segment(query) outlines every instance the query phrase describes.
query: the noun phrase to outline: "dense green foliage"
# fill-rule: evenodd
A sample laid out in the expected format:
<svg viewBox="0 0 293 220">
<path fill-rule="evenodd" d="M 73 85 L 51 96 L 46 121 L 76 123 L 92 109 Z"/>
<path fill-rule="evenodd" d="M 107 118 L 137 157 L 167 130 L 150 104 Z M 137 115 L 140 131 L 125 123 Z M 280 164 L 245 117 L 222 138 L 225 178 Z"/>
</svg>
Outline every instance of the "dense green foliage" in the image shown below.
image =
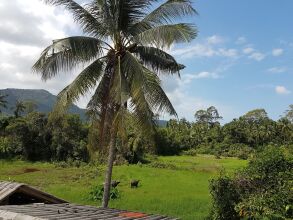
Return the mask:
<svg viewBox="0 0 293 220">
<path fill-rule="evenodd" d="M 166 127 L 158 127 L 153 136 L 146 136 L 144 132 L 137 127 L 132 117 L 127 117 L 131 114 L 126 112 L 124 138 L 119 140 L 118 139 L 116 164 L 145 162 L 145 155 L 150 153 L 161 155 L 175 155 L 182 154 L 186 155 L 207 154 L 214 154 L 219 158 L 222 156 L 233 156 L 242 159 L 246 159 L 252 156 L 255 152 L 264 150 L 267 146 L 283 146 L 288 149 L 293 147 L 293 122 L 291 119 L 292 109 L 287 111 L 285 115 L 277 121 L 274 121 L 267 116 L 266 112 L 262 109 L 253 110 L 229 123 L 222 125 L 217 121 L 220 117 L 215 108 L 211 108 L 207 110 L 200 110 L 195 122 L 189 122 L 185 119 L 168 121 Z M 66 115 L 61 118 L 47 117 L 46 115 L 32 111 L 24 116 L 4 118 L 0 119 L 0 158 L 6 158 L 21 157 L 28 160 L 64 161 L 73 160 L 88 161 L 90 154 L 93 160 L 105 162 L 107 151 L 107 146 L 99 146 L 99 126 L 95 122 L 89 123 L 82 122 L 77 115 Z M 213 113 L 208 113 L 212 109 Z"/>
<path fill-rule="evenodd" d="M 57 117 L 48 116 L 43 113 L 32 112 L 24 116 L 6 117 L 0 119 L 0 158 L 5 159 L 20 158 L 31 161 L 64 161 L 71 165 L 77 163 L 76 161 L 83 162 L 88 162 L 90 156 L 98 162 L 105 162 L 106 154 L 106 150 L 99 146 L 99 133 L 95 123 L 90 124 L 82 122 L 79 116 L 67 114 L 62 117 Z M 153 152 L 154 148 L 154 142 L 151 138 L 147 139 L 140 130 L 135 127 L 131 117 L 127 117 L 126 126 L 127 129 L 125 141 L 120 140 L 117 149 L 117 154 L 116 163 L 132 163 L 143 162 L 145 153 Z"/>
<path fill-rule="evenodd" d="M 195 151 L 199 153 L 205 153 L 226 156 L 236 156 L 243 159 L 247 159 L 253 152 L 264 149 L 266 146 L 271 145 L 292 147 L 293 139 L 293 125 L 291 115 L 293 112 L 292 108 L 286 112 L 285 116 L 277 121 L 270 119 L 264 109 L 259 109 L 253 110 L 238 118 L 222 126 L 220 125 L 219 121 L 220 117 L 217 111 L 214 107 L 211 107 L 206 110 L 198 110 L 195 115 L 196 122 L 189 122 L 184 119 L 178 120 L 170 120 L 167 124 L 166 128 L 159 128 L 156 137 L 156 141 L 157 153 L 163 155 L 170 155 L 179 154 L 185 151 Z"/>
<path fill-rule="evenodd" d="M 283 149 L 279 149 L 274 147 L 270 147 L 257 155 L 249 162 L 248 167 L 238 173 L 232 178 L 225 176 L 223 176 L 218 179 L 211 181 L 211 191 L 214 201 L 211 216 L 212 219 L 226 220 L 231 219 L 240 219 L 244 218 L 253 219 L 292 219 L 293 217 L 292 209 L 293 199 L 292 189 L 293 185 L 292 181 L 293 177 L 293 162 L 292 153 L 286 154 Z"/>
<path fill-rule="evenodd" d="M 20 157 L 23 159 L 33 161 L 64 161 L 73 160 L 88 161 L 87 142 L 87 138 L 88 128 L 85 126 L 77 115 L 67 115 L 64 117 L 57 119 L 50 118 L 48 119 L 46 115 L 36 112 L 32 112 L 24 117 L 18 117 L 2 118 L 0 121 L 0 158 L 9 158 Z"/>
</svg>

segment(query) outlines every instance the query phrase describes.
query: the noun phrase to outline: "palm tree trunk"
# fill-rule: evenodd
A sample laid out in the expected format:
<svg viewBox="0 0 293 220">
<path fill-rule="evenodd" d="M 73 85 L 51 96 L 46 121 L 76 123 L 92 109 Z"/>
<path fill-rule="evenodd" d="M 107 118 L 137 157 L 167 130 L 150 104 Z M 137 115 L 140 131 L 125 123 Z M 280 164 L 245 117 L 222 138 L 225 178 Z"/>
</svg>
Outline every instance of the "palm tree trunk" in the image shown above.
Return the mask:
<svg viewBox="0 0 293 220">
<path fill-rule="evenodd" d="M 113 132 L 113 135 L 112 133 L 110 143 L 109 150 L 108 163 L 105 175 L 104 191 L 102 205 L 103 208 L 107 208 L 109 203 L 110 195 L 111 182 L 113 165 L 115 157 L 116 143 L 116 132 Z"/>
</svg>

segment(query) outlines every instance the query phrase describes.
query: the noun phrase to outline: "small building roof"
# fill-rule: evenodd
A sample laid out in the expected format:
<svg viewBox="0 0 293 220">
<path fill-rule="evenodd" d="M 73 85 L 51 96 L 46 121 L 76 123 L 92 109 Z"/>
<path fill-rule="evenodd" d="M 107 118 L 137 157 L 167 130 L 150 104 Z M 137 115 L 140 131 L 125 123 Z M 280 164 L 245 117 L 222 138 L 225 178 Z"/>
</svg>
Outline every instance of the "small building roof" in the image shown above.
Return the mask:
<svg viewBox="0 0 293 220">
<path fill-rule="evenodd" d="M 70 220 L 119 220 L 176 220 L 167 216 L 152 215 L 136 212 L 130 212 L 121 210 L 100 208 L 91 206 L 84 206 L 71 204 L 61 199 L 55 197 L 49 194 L 22 183 L 0 181 L 0 220 Z"/>
<path fill-rule="evenodd" d="M 98 208 L 91 206 L 85 206 L 70 204 L 62 203 L 64 204 L 41 204 L 19 205 L 21 206 L 16 205 L 0 206 L 0 219 L 7 220 L 20 220 L 18 219 L 27 220 L 90 220 L 151 220 L 174 220 L 176 219 L 164 216 L 154 215 L 149 215 L 141 213 L 135 212 L 131 212 L 113 209 Z"/>
<path fill-rule="evenodd" d="M 62 199 L 61 199 L 32 187 L 22 183 L 4 181 L 0 181 L 0 206 L 3 205 L 18 205 L 36 203 L 58 204 L 62 203 L 66 203 L 68 202 Z"/>
</svg>

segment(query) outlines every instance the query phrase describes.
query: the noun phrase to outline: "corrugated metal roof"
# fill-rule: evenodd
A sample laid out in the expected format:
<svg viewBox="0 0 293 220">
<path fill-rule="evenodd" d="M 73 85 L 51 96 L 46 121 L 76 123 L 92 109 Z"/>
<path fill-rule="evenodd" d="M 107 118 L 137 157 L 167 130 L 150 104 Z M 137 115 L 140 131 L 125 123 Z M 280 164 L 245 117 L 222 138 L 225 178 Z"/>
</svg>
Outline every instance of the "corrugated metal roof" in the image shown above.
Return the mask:
<svg viewBox="0 0 293 220">
<path fill-rule="evenodd" d="M 67 203 L 67 201 L 60 199 L 54 196 L 27 185 L 22 183 L 12 182 L 4 181 L 0 181 L 0 205 L 9 197 L 15 193 L 18 192 L 24 193 L 40 199 L 49 203 Z"/>
<path fill-rule="evenodd" d="M 15 206 L 17 205 L 0 206 L 0 217 L 4 220 L 14 220 L 18 219 L 33 220 L 64 220 L 68 219 L 73 220 L 130 220 L 174 220 L 176 219 L 164 216 L 154 215 L 149 215 L 135 212 L 131 212 L 113 209 L 98 208 L 91 206 L 85 206 L 63 203 L 65 204 L 37 204 L 25 205 Z"/>
<path fill-rule="evenodd" d="M 4 200 L 4 199 L 12 193 L 16 191 L 19 187 L 23 186 L 25 184 L 14 182 L 10 182 L 2 181 L 4 182 L 0 182 L 0 201 Z"/>
</svg>

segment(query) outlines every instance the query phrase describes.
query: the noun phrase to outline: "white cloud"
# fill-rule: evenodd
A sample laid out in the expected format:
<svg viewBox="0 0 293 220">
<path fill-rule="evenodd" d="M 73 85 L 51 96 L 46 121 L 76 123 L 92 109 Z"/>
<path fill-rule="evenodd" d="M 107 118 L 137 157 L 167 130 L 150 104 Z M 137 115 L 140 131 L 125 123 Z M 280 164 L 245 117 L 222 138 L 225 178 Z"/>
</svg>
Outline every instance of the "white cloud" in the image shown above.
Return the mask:
<svg viewBox="0 0 293 220">
<path fill-rule="evenodd" d="M 283 86 L 276 86 L 275 89 L 275 91 L 277 94 L 286 95 L 291 93 L 292 92 L 285 87 Z"/>
<path fill-rule="evenodd" d="M 246 38 L 242 36 L 243 37 L 239 37 L 236 41 L 235 43 L 240 45 L 243 44 L 247 42 Z"/>
<path fill-rule="evenodd" d="M 243 49 L 243 53 L 246 54 L 250 54 L 254 52 L 255 50 L 255 49 L 251 47 L 247 47 Z"/>
<path fill-rule="evenodd" d="M 238 51 L 235 49 L 227 49 L 221 48 L 218 50 L 218 54 L 221 56 L 235 58 L 238 56 Z"/>
<path fill-rule="evenodd" d="M 186 74 L 182 75 L 182 80 L 180 81 L 186 84 L 191 82 L 192 80 L 197 79 L 204 79 L 208 78 L 213 79 L 217 79 L 221 77 L 217 74 L 218 73 L 204 71 L 196 74 Z"/>
<path fill-rule="evenodd" d="M 199 57 L 201 58 L 206 57 L 206 58 L 218 56 L 219 57 L 223 57 L 234 58 L 238 57 L 238 53 L 237 49 L 231 48 L 226 48 L 222 45 L 225 41 L 222 37 L 217 35 L 213 35 L 204 39 L 201 43 L 196 43 L 180 48 L 174 48 L 174 47 L 169 51 L 172 55 L 176 56 L 180 56 L 180 58 L 188 58 Z"/>
<path fill-rule="evenodd" d="M 269 69 L 268 68 L 268 72 L 275 73 L 282 73 L 287 71 L 287 68 L 285 67 L 273 67 Z"/>
<path fill-rule="evenodd" d="M 179 56 L 183 58 L 202 57 L 215 57 L 213 56 L 225 57 L 236 58 L 238 55 L 238 53 L 236 49 L 216 48 L 211 45 L 205 44 L 201 44 L 197 43 L 196 45 L 190 46 L 178 49 L 172 49 L 170 53 L 175 56 Z"/>
<path fill-rule="evenodd" d="M 248 57 L 251 59 L 253 59 L 257 61 L 261 61 L 267 56 L 264 54 L 259 52 L 255 52 L 253 53 Z"/>
<path fill-rule="evenodd" d="M 275 56 L 281 56 L 283 54 L 284 50 L 281 48 L 277 48 L 272 50 L 272 55 Z"/>
<path fill-rule="evenodd" d="M 64 37 L 70 32 L 73 33 L 77 32 L 77 26 L 73 24 L 71 16 L 63 10 L 43 4 L 42 1 L 36 0 L 25 1 L 21 0 L 15 0 L 11 1 L 1 1 L 0 14 L 0 77 L 1 79 L 0 88 L 15 88 L 46 89 L 55 94 L 61 91 L 67 84 L 71 82 L 76 75 L 75 73 L 69 74 L 63 74 L 47 82 L 42 82 L 40 76 L 32 73 L 31 68 L 39 56 L 43 49 L 51 43 L 53 39 Z"/>
<path fill-rule="evenodd" d="M 207 40 L 208 44 L 220 44 L 224 42 L 224 40 L 221 36 L 215 35 L 208 37 Z"/>
<path fill-rule="evenodd" d="M 212 48 L 212 47 L 208 45 L 196 43 L 195 45 L 182 48 L 178 49 L 174 49 L 170 52 L 174 55 L 180 56 L 185 58 L 200 57 L 211 57 L 216 55 L 217 53 L 217 51 Z"/>
</svg>

